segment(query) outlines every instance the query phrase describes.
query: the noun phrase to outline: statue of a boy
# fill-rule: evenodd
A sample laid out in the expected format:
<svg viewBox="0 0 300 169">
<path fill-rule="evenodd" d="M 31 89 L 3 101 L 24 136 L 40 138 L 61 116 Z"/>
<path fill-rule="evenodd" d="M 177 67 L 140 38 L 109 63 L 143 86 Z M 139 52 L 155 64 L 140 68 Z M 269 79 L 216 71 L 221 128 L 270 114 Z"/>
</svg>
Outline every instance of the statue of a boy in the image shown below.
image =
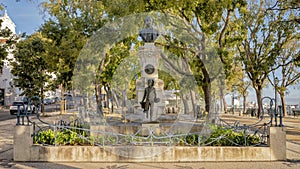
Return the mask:
<svg viewBox="0 0 300 169">
<path fill-rule="evenodd" d="M 144 109 L 144 113 L 146 113 L 147 120 L 149 117 L 149 108 L 150 110 L 150 121 L 152 121 L 153 114 L 154 108 L 154 103 L 156 103 L 160 101 L 160 99 L 156 97 L 156 91 L 154 87 L 154 81 L 153 79 L 149 79 L 148 82 L 148 87 L 146 88 L 145 89 L 143 98 L 141 102 L 142 108 Z"/>
</svg>

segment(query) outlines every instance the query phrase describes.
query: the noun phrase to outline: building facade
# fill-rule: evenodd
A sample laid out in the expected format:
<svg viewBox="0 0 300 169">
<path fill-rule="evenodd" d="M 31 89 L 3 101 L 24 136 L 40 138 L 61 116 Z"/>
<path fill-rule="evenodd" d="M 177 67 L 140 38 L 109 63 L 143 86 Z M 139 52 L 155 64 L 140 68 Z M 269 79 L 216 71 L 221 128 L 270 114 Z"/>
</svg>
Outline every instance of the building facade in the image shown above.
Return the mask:
<svg viewBox="0 0 300 169">
<path fill-rule="evenodd" d="M 7 58 L 3 60 L 4 63 L 2 68 L 0 71 L 0 106 L 9 106 L 14 100 L 18 100 L 19 98 L 20 90 L 13 85 L 13 76 L 11 73 L 11 67 L 8 60 L 13 58 L 12 50 L 8 48 L 8 54 Z M 15 36 L 16 32 L 15 30 L 16 26 L 8 15 L 6 11 L 2 14 L 4 15 L 0 17 L 1 23 L 1 27 L 0 29 L 2 30 L 6 28 L 10 29 L 10 30 Z M 6 39 L 2 37 L 0 37 L 0 45 L 2 45 L 6 43 Z"/>
</svg>

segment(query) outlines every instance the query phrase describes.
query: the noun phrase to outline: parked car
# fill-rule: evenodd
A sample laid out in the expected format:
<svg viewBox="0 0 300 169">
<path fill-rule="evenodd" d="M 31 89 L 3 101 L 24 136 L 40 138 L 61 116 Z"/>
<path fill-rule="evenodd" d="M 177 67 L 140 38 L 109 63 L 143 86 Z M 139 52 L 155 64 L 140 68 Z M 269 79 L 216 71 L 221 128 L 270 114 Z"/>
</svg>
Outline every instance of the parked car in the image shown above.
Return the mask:
<svg viewBox="0 0 300 169">
<path fill-rule="evenodd" d="M 54 99 L 55 103 L 60 103 L 61 99 L 59 97 L 55 97 Z"/>
<path fill-rule="evenodd" d="M 74 100 L 72 95 L 70 94 L 64 94 L 64 98 L 63 99 L 65 102 L 66 109 L 73 109 L 74 107 Z"/>
<path fill-rule="evenodd" d="M 18 106 L 20 109 L 20 113 L 24 113 L 27 108 L 28 113 L 35 113 L 36 109 L 37 108 L 33 105 L 32 104 L 29 108 L 28 105 L 29 104 L 22 102 L 24 101 L 14 101 L 10 107 L 10 114 L 13 115 L 18 113 Z"/>
<path fill-rule="evenodd" d="M 52 100 L 50 98 L 46 98 L 45 97 L 44 102 L 45 105 L 52 104 Z"/>
</svg>

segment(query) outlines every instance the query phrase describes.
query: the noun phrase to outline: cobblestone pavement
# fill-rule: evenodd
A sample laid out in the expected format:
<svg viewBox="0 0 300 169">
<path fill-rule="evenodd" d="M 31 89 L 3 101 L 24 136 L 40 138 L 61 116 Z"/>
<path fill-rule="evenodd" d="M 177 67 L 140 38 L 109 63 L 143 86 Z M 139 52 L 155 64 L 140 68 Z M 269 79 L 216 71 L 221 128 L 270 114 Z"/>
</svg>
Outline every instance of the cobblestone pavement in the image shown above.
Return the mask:
<svg viewBox="0 0 300 169">
<path fill-rule="evenodd" d="M 46 168 L 65 169 L 80 169 L 78 168 L 98 169 L 150 169 L 154 168 L 159 169 L 170 169 L 168 168 L 177 169 L 228 169 L 300 169 L 300 117 L 296 118 L 290 117 L 285 117 L 283 123 L 287 128 L 287 161 L 265 162 L 205 162 L 177 163 L 73 163 L 69 162 L 69 163 L 24 162 L 13 162 L 13 133 L 16 119 L 5 120 L 0 122 L 0 168 L 28 169 L 36 169 L 34 168 L 42 169 Z M 223 115 L 224 118 L 232 121 L 239 120 L 246 123 L 256 119 L 249 117 L 243 117 L 235 115 Z M 45 117 L 44 119 L 49 122 L 52 122 L 62 117 L 58 115 L 52 115 L 54 116 Z"/>
</svg>

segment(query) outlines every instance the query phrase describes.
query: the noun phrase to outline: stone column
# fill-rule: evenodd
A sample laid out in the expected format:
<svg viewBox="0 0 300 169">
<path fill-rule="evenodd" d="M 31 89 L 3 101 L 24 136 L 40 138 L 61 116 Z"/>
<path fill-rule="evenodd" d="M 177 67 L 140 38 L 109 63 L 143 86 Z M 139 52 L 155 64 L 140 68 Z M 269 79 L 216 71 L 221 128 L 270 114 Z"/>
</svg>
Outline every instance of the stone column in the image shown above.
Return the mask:
<svg viewBox="0 0 300 169">
<path fill-rule="evenodd" d="M 14 161 L 30 161 L 31 159 L 31 148 L 33 144 L 33 136 L 32 138 L 33 132 L 33 126 L 24 126 L 18 125 L 20 126 L 15 126 L 14 139 Z"/>
<path fill-rule="evenodd" d="M 269 127 L 268 130 L 268 137 L 269 135 L 268 142 L 268 146 L 270 147 L 271 159 L 270 159 L 271 161 L 276 160 L 286 160 L 286 128 L 284 127 Z"/>
</svg>

